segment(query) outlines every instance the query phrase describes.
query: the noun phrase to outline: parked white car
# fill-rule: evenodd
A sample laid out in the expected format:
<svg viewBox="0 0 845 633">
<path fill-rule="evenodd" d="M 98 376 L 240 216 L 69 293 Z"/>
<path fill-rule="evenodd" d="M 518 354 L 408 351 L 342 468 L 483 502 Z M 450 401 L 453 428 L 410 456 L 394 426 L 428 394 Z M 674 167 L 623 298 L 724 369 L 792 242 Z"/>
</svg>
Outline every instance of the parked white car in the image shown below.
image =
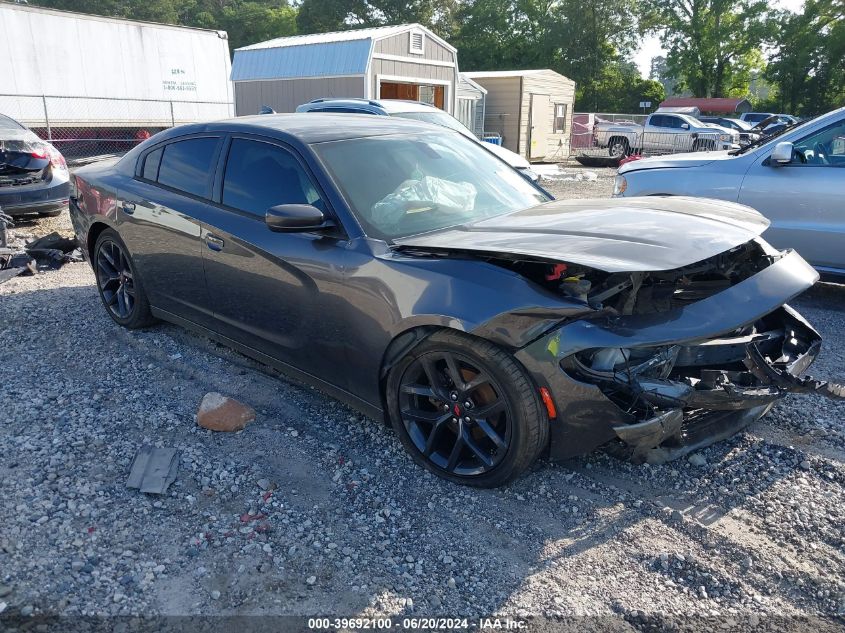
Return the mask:
<svg viewBox="0 0 845 633">
<path fill-rule="evenodd" d="M 777 248 L 794 248 L 823 275 L 840 278 L 845 275 L 845 121 L 845 108 L 841 108 L 734 151 L 701 152 L 642 159 L 621 166 L 615 183 L 614 196 L 696 196 L 740 202 L 756 209 L 770 220 L 771 224 L 763 237 Z"/>
<path fill-rule="evenodd" d="M 737 131 L 712 124 L 702 122 L 692 116 L 676 113 L 655 112 L 648 117 L 643 125 L 628 123 L 597 123 L 594 130 L 594 140 L 598 147 L 607 148 L 610 156 L 614 157 L 642 153 L 653 154 L 739 148 L 740 135 Z"/>
</svg>

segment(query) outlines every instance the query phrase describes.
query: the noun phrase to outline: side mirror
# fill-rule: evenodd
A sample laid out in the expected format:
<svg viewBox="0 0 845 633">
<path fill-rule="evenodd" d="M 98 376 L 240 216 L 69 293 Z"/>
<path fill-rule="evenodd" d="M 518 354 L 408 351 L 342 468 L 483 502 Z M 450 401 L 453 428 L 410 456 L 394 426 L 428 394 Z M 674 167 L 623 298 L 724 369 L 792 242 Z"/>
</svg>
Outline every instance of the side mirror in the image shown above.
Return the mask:
<svg viewBox="0 0 845 633">
<path fill-rule="evenodd" d="M 284 204 L 269 208 L 265 215 L 265 223 L 272 232 L 306 232 L 322 230 L 333 226 L 332 222 L 327 220 L 322 211 L 309 204 Z"/>
<path fill-rule="evenodd" d="M 690 125 L 686 123 L 682 123 L 681 128 L 685 130 L 689 130 L 690 129 Z"/>
<path fill-rule="evenodd" d="M 789 142 L 778 142 L 774 148 L 770 157 L 770 166 L 779 166 L 788 164 L 792 162 L 794 151 L 793 143 Z"/>
</svg>

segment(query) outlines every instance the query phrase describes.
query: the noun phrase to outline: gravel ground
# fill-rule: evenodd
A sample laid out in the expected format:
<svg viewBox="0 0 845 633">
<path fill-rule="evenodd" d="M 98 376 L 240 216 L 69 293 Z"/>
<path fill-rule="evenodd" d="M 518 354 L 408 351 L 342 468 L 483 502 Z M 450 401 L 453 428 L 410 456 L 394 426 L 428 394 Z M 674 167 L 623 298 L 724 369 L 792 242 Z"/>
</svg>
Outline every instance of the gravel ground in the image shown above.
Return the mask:
<svg viewBox="0 0 845 633">
<path fill-rule="evenodd" d="M 14 279 L 0 286 L 0 361 L 5 369 L 0 399 L 0 594 L 0 627 L 41 615 L 196 614 L 210 615 L 281 614 L 337 616 L 478 616 L 496 614 L 529 619 L 536 629 L 553 630 L 568 622 L 577 630 L 840 630 L 845 612 L 845 461 L 844 404 L 791 396 L 748 431 L 696 454 L 696 458 L 661 466 L 631 466 L 597 454 L 556 465 L 543 461 L 528 475 L 509 487 L 490 491 L 469 490 L 440 480 L 413 465 L 390 430 L 311 389 L 285 380 L 225 347 L 167 324 L 134 333 L 115 326 L 101 307 L 88 264 L 71 264 L 56 272 Z M 845 381 L 845 286 L 819 285 L 794 303 L 826 337 L 826 348 L 813 370 L 817 376 Z M 176 447 L 182 452 L 178 476 L 165 497 L 147 496 L 124 487 L 133 455 L 142 444 Z M 208 391 L 221 391 L 257 408 L 258 418 L 241 433 L 216 435 L 195 425 L 196 406 Z M 608 195 L 612 176 L 601 173 L 587 193 L 583 181 L 553 183 L 556 195 Z M 70 226 L 66 216 L 18 229 L 38 235 Z"/>
</svg>

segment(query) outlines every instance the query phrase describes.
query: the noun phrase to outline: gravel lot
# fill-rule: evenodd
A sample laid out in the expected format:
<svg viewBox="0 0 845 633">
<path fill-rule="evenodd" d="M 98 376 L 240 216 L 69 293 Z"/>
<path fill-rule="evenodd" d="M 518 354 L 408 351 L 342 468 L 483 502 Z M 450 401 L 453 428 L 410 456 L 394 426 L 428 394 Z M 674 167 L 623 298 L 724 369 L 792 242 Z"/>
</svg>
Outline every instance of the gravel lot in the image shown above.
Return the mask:
<svg viewBox="0 0 845 633">
<path fill-rule="evenodd" d="M 481 492 L 446 483 L 414 466 L 390 430 L 311 389 L 285 380 L 224 347 L 168 324 L 133 333 L 114 326 L 101 306 L 88 264 L 69 264 L 60 271 L 12 280 L 0 286 L 0 362 L 5 368 L 0 396 L 0 592 L 0 629 L 45 615 L 191 614 L 218 615 L 256 614 L 529 617 L 534 629 L 557 630 L 564 622 L 579 630 L 840 630 L 845 616 L 845 461 L 844 404 L 792 396 L 747 432 L 696 454 L 696 458 L 661 466 L 631 466 L 598 454 L 556 465 L 541 461 L 532 473 L 507 488 Z M 845 286 L 819 285 L 794 303 L 827 339 L 824 353 L 813 369 L 816 376 L 845 381 Z M 166 497 L 152 497 L 124 487 L 132 457 L 142 444 L 176 447 L 182 452 L 178 477 Z M 196 406 L 209 390 L 234 396 L 259 411 L 256 421 L 238 434 L 214 434 L 195 425 Z M 613 170 L 591 170 L 597 178 L 549 183 L 556 196 L 607 196 L 612 186 Z M 67 216 L 22 227 L 17 234 L 70 228 Z"/>
</svg>

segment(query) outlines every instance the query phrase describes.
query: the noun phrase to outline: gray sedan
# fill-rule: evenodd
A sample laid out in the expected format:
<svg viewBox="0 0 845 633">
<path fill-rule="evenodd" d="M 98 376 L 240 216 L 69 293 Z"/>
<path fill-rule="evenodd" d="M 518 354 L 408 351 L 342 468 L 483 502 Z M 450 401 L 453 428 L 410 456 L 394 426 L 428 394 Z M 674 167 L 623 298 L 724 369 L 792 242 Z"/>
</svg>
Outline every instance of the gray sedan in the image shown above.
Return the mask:
<svg viewBox="0 0 845 633">
<path fill-rule="evenodd" d="M 845 202 L 842 194 L 845 189 L 845 107 L 797 126 L 787 129 L 780 134 L 739 150 L 727 152 L 704 152 L 646 159 L 628 163 L 620 168 L 614 191 L 616 197 L 668 195 L 698 196 L 733 201 L 755 208 L 770 220 L 771 224 L 764 237 L 777 248 L 794 248 L 826 277 L 845 278 Z"/>
</svg>

